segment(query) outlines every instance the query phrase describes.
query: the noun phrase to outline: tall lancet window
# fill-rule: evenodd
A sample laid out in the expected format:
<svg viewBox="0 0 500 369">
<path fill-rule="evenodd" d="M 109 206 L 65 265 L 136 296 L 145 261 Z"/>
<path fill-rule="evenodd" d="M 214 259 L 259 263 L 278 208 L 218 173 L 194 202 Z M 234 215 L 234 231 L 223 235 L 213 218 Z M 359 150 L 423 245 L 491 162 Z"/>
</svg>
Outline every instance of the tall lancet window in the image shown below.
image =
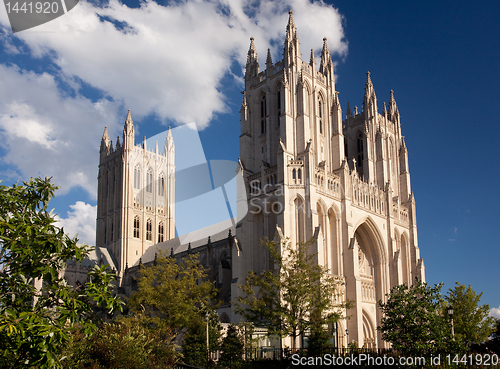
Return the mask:
<svg viewBox="0 0 500 369">
<path fill-rule="evenodd" d="M 322 106 L 321 99 L 318 104 L 318 108 L 319 124 L 319 128 L 320 134 L 323 134 L 322 114 Z"/>
<path fill-rule="evenodd" d="M 140 223 L 139 216 L 135 216 L 134 219 L 134 238 L 140 238 Z"/>
<path fill-rule="evenodd" d="M 158 195 L 160 196 L 164 196 L 165 180 L 163 175 L 160 175 L 158 183 Z"/>
<path fill-rule="evenodd" d="M 152 193 L 153 191 L 153 176 L 152 171 L 150 168 L 147 173 L 146 181 L 147 180 L 146 190 L 148 193 Z"/>
<path fill-rule="evenodd" d="M 152 220 L 150 219 L 148 219 L 146 225 L 146 240 L 151 241 L 152 239 Z"/>
<path fill-rule="evenodd" d="M 266 121 L 267 111 L 266 100 L 266 96 L 264 95 L 261 100 L 261 134 L 264 134 L 266 131 Z"/>
<path fill-rule="evenodd" d="M 361 133 L 359 133 L 357 140 L 357 165 L 361 167 L 364 159 L 364 151 L 363 134 Z"/>
<path fill-rule="evenodd" d="M 136 189 L 140 189 L 140 178 L 141 174 L 140 167 L 136 166 L 134 170 L 134 188 Z"/>
<path fill-rule="evenodd" d="M 161 221 L 158 227 L 158 243 L 160 243 L 164 241 L 164 223 L 162 222 Z"/>
<path fill-rule="evenodd" d="M 281 107 L 281 86 L 278 90 L 277 95 L 277 99 L 278 117 L 278 126 L 280 125 Z"/>
</svg>

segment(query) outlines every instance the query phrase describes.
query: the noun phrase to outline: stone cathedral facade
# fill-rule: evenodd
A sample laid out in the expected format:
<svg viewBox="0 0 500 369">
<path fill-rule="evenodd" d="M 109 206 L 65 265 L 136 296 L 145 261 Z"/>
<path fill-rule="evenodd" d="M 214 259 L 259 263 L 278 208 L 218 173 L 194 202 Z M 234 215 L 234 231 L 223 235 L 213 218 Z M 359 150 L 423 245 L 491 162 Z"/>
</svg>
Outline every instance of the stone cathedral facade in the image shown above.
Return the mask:
<svg viewBox="0 0 500 369">
<path fill-rule="evenodd" d="M 354 307 L 345 312 L 351 318 L 339 322 L 336 330 L 339 346 L 356 340 L 360 347 L 386 347 L 376 328 L 382 316 L 376 301 L 385 299 L 392 286 L 403 283 L 411 284 L 415 277 L 425 281 L 424 268 L 418 246 L 414 195 L 411 191 L 407 149 L 401 131 L 399 111 L 391 90 L 388 107 L 384 103 L 382 114 L 378 111 L 376 94 L 368 72 L 362 109 L 351 112 L 349 105 L 344 121 L 335 85 L 334 69 L 325 38 L 320 60 L 316 61 L 312 50 L 309 63 L 302 60 L 296 26 L 290 11 L 282 60 L 274 64 L 268 51 L 264 71 L 260 70 L 253 37 L 248 52 L 245 77 L 245 88 L 241 110 L 240 159 L 248 197 L 248 214 L 236 228 L 237 250 L 233 250 L 233 299 L 240 292 L 236 285 L 243 283 L 248 270 L 259 272 L 271 267 L 272 262 L 261 244 L 262 238 L 288 237 L 293 244 L 316 237 L 317 262 L 327 266 L 338 279 L 342 289 L 342 299 L 353 301 Z"/>
<path fill-rule="evenodd" d="M 114 261 L 120 283 L 127 267 L 136 264 L 149 247 L 175 237 L 175 148 L 173 138 L 169 129 L 161 152 L 156 141 L 156 147 L 149 149 L 146 144 L 146 137 L 141 145 L 135 145 L 133 121 L 129 110 L 124 126 L 122 144 L 118 138 L 115 147 L 110 141 L 106 127 L 101 142 L 98 181 L 98 190 L 96 236 L 96 246 L 106 250 Z"/>
</svg>

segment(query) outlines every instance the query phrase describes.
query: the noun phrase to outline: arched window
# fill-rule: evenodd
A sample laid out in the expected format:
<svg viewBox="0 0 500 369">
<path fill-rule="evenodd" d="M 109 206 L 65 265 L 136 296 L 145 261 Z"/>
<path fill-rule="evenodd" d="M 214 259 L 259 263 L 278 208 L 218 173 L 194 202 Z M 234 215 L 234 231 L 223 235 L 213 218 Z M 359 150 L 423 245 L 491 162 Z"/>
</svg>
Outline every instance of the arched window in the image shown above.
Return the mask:
<svg viewBox="0 0 500 369">
<path fill-rule="evenodd" d="M 359 133 L 357 140 L 357 165 L 361 167 L 364 159 L 364 148 L 363 137 L 362 133 Z"/>
<path fill-rule="evenodd" d="M 301 169 L 298 169 L 297 174 L 299 182 L 300 180 L 301 182 L 302 177 L 301 179 Z"/>
<path fill-rule="evenodd" d="M 146 180 L 147 181 L 146 188 L 146 192 L 151 193 L 152 193 L 153 189 L 153 177 L 152 170 L 150 169 L 148 169 Z"/>
<path fill-rule="evenodd" d="M 292 171 L 292 179 L 295 180 L 296 178 L 296 171 L 294 168 Z"/>
<path fill-rule="evenodd" d="M 164 223 L 162 222 L 161 221 L 158 227 L 158 243 L 163 242 L 164 240 Z"/>
<path fill-rule="evenodd" d="M 164 196 L 165 180 L 163 176 L 164 175 L 160 175 L 158 182 L 158 195 L 160 196 Z"/>
<path fill-rule="evenodd" d="M 146 229 L 146 240 L 151 241 L 152 239 L 152 223 L 151 219 L 149 219 L 147 220 Z"/>
<path fill-rule="evenodd" d="M 261 134 L 264 134 L 266 131 L 266 123 L 265 121 L 267 114 L 266 98 L 265 94 L 262 98 L 261 103 Z"/>
<path fill-rule="evenodd" d="M 139 216 L 135 216 L 134 221 L 134 238 L 140 238 L 140 223 Z"/>
<path fill-rule="evenodd" d="M 134 170 L 134 188 L 139 189 L 140 187 L 140 177 L 141 173 L 140 172 L 140 167 L 136 166 Z"/>
<path fill-rule="evenodd" d="M 319 128 L 320 134 L 323 134 L 322 116 L 322 106 L 321 99 L 318 104 L 318 108 L 319 124 Z"/>
<path fill-rule="evenodd" d="M 279 119 L 281 115 L 281 86 L 278 90 L 277 95 L 277 99 L 278 117 L 278 127 L 280 124 L 280 119 Z"/>
</svg>

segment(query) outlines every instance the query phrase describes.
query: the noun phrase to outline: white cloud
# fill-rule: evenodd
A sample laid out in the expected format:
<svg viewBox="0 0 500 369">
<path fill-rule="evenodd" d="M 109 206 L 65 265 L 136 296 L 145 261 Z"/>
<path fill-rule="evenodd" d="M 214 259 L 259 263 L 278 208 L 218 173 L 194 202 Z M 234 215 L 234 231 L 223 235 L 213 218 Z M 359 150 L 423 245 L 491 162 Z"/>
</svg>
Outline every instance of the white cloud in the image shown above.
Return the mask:
<svg viewBox="0 0 500 369">
<path fill-rule="evenodd" d="M 78 234 L 79 243 L 85 243 L 89 245 L 95 245 L 96 229 L 95 231 L 96 223 L 97 206 L 92 206 L 81 201 L 78 201 L 69 207 L 73 210 L 67 212 L 67 218 L 61 218 L 56 216 L 57 221 L 56 226 L 64 228 L 65 233 L 72 237 Z"/>
<path fill-rule="evenodd" d="M 500 319 L 500 306 L 497 308 L 492 308 L 489 313 L 489 316 L 496 317 L 494 318 Z"/>
<path fill-rule="evenodd" d="M 63 194 L 75 186 L 81 186 L 95 197 L 99 142 L 105 124 L 113 140 L 120 131 L 125 109 L 130 108 L 135 121 L 152 114 L 164 121 L 172 120 L 178 123 L 195 122 L 199 128 L 205 128 L 216 113 L 227 111 L 226 98 L 220 91 L 220 83 L 235 61 L 244 69 L 250 36 L 254 36 L 262 67 L 265 63 L 266 49 L 271 46 L 275 63 L 281 56 L 289 8 L 293 9 L 304 59 L 308 59 L 310 48 L 321 49 L 323 36 L 327 37 L 331 53 L 346 55 L 347 44 L 343 38 L 342 18 L 336 9 L 322 2 L 269 0 L 258 3 L 247 0 L 205 0 L 174 2 L 164 7 L 152 1 L 141 2 L 141 8 L 129 8 L 116 0 L 111 0 L 102 8 L 83 0 L 67 14 L 43 25 L 15 34 L 2 34 L 3 48 L 12 53 L 19 52 L 20 58 L 42 63 L 50 63 L 43 73 L 28 71 L 15 66 L 0 65 L 0 143 L 8 151 L 3 160 L 25 178 L 37 175 L 54 176 L 54 182 L 61 185 Z M 105 97 L 95 103 L 84 96 L 81 81 L 102 92 Z M 0 9 L 0 23 L 9 28 L 6 13 Z M 62 91 L 58 79 L 75 91 Z M 100 17 L 113 20 L 123 25 L 121 29 Z M 241 76 L 236 76 L 234 81 L 243 87 Z"/>
<path fill-rule="evenodd" d="M 71 187 L 80 186 L 95 197 L 96 187 L 95 183 L 99 146 L 104 124 L 108 125 L 110 132 L 118 132 L 121 126 L 117 118 L 117 104 L 103 100 L 94 103 L 80 95 L 73 98 L 63 96 L 58 90 L 54 77 L 47 73 L 39 74 L 23 71 L 16 67 L 7 67 L 0 64 L 0 144 L 7 152 L 2 161 L 17 168 L 22 179 L 37 176 L 53 176 L 53 182 L 61 186 L 61 194 L 66 193 Z"/>
</svg>

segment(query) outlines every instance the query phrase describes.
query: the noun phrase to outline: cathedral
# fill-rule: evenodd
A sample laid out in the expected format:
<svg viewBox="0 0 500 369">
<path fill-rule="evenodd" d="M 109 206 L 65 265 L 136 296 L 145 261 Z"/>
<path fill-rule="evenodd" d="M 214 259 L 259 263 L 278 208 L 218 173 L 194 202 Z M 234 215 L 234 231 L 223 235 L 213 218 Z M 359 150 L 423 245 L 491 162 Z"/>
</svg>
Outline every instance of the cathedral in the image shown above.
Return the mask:
<svg viewBox="0 0 500 369">
<path fill-rule="evenodd" d="M 293 245 L 314 237 L 318 263 L 325 265 L 338 280 L 343 290 L 341 298 L 354 302 L 354 307 L 345 312 L 349 319 L 341 321 L 336 329 L 340 346 L 355 340 L 360 347 L 387 347 L 376 328 L 383 314 L 377 304 L 396 285 L 403 283 L 411 284 L 415 278 L 425 281 L 424 268 L 418 246 L 414 195 L 411 190 L 407 148 L 401 130 L 399 111 L 392 90 L 387 108 L 384 102 L 382 113 L 378 111 L 376 94 L 368 71 L 362 109 L 352 112 L 348 104 L 344 121 L 335 85 L 334 68 L 325 37 L 320 60 L 316 61 L 312 49 L 309 62 L 302 61 L 297 29 L 290 11 L 281 61 L 274 63 L 268 50 L 264 71 L 260 70 L 253 37 L 250 41 L 245 74 L 245 88 L 241 110 L 240 160 L 248 196 L 248 215 L 237 225 L 236 236 L 241 251 L 233 254 L 232 267 L 235 284 L 242 284 L 248 271 L 260 272 L 271 267 L 268 253 L 260 245 L 263 238 L 273 239 L 278 231 L 280 237 L 288 237 Z M 235 285 L 232 290 L 233 296 L 241 292 Z"/>
<path fill-rule="evenodd" d="M 175 237 L 175 149 L 172 135 L 169 130 L 161 152 L 158 147 L 147 148 L 146 138 L 141 146 L 135 144 L 133 122 L 129 111 L 124 126 L 122 143 L 111 144 L 106 128 L 101 141 L 98 186 L 97 232 L 95 258 L 116 268 L 121 293 L 128 295 L 134 288 L 139 265 L 152 265 L 160 249 L 178 259 L 195 252 L 220 291 L 222 306 L 219 312 L 222 322 L 237 322 L 242 319 L 231 311 L 231 302 L 242 293 L 238 286 L 244 284 L 248 271 L 259 273 L 272 267 L 273 262 L 260 241 L 265 238 L 288 238 L 293 245 L 313 238 L 317 262 L 327 267 L 339 283 L 340 301 L 351 300 L 355 305 L 344 313 L 348 319 L 341 320 L 335 329 L 336 343 L 340 348 L 355 340 L 361 348 L 388 348 L 377 329 L 382 313 L 377 304 L 396 285 L 403 283 L 411 284 L 415 278 L 425 281 L 424 266 L 418 247 L 414 194 L 411 190 L 407 148 L 401 130 L 399 111 L 392 90 L 388 102 L 379 113 L 375 91 L 368 71 L 361 111 L 348 105 L 344 120 L 335 84 L 334 68 L 325 37 L 320 60 L 316 61 L 312 49 L 309 62 L 302 61 L 297 29 L 290 11 L 282 59 L 274 64 L 269 49 L 264 68 L 261 72 L 253 37 L 250 41 L 245 74 L 245 87 L 240 113 L 240 155 L 238 176 L 244 185 L 238 188 L 238 214 L 235 225 L 231 221 L 194 232 L 186 237 Z"/>
</svg>

